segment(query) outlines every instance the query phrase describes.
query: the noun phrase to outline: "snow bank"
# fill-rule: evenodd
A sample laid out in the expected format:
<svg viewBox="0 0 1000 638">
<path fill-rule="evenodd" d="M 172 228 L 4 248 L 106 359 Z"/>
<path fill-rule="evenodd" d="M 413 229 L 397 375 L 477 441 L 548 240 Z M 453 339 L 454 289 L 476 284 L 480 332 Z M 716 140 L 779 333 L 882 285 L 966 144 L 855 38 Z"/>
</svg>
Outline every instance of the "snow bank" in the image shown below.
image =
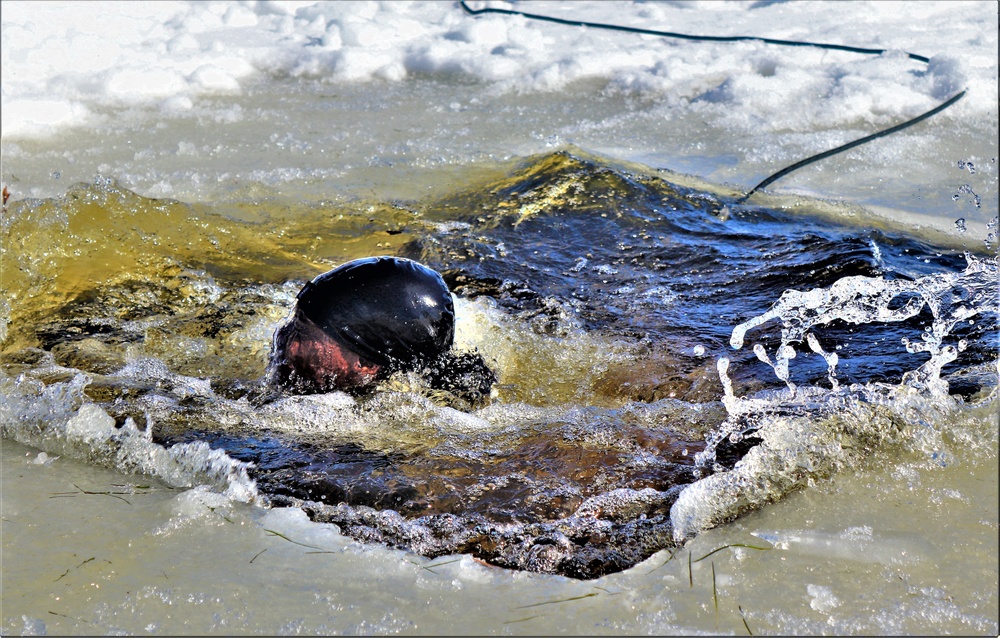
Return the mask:
<svg viewBox="0 0 1000 638">
<path fill-rule="evenodd" d="M 499 92 L 555 92 L 578 80 L 598 80 L 609 91 L 625 92 L 705 113 L 732 130 L 809 131 L 860 124 L 885 125 L 928 109 L 968 85 L 970 95 L 942 116 L 979 118 L 995 111 L 997 79 L 997 11 L 993 2 L 846 3 L 682 2 L 471 2 L 474 7 L 495 6 L 570 18 L 705 35 L 747 35 L 837 43 L 889 50 L 880 56 L 770 46 L 760 43 L 697 43 L 538 22 L 515 16 L 466 14 L 456 2 L 41 2 L 5 1 L 2 19 L 2 129 L 5 139 L 49 136 L 69 126 L 87 125 L 95 115 L 134 105 L 155 105 L 170 113 L 190 109 L 201 96 L 241 93 L 261 78 L 287 76 L 332 83 L 404 80 L 415 75 L 452 76 L 490 84 Z M 903 50 L 931 57 L 929 66 L 907 58 Z M 799 109 L 789 105 L 817 103 L 823 108 Z"/>
</svg>

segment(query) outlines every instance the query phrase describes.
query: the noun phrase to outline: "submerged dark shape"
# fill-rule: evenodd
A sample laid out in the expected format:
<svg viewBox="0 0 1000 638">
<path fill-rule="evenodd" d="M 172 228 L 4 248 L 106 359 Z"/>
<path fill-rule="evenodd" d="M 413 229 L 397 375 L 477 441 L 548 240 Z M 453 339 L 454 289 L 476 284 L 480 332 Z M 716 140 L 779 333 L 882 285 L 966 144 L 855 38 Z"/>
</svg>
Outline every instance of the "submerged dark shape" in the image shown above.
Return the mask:
<svg viewBox="0 0 1000 638">
<path fill-rule="evenodd" d="M 439 273 L 410 259 L 391 257 L 369 257 L 348 262 L 307 282 L 297 296 L 296 308 L 290 321 L 275 332 L 269 372 L 271 382 L 296 393 L 312 393 L 363 388 L 393 372 L 415 370 L 425 371 L 433 386 L 470 394 L 477 399 L 487 394 L 496 377 L 477 354 L 451 354 L 454 337 L 455 312 L 451 294 Z"/>
</svg>

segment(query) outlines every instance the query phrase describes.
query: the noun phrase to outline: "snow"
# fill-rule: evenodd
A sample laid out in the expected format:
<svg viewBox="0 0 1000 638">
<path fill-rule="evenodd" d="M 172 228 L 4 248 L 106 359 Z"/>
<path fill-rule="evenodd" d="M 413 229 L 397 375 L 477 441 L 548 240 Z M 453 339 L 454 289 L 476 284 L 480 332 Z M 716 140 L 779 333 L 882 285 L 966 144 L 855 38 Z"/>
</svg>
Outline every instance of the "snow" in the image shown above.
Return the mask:
<svg viewBox="0 0 1000 638">
<path fill-rule="evenodd" d="M 965 88 L 964 98 L 924 123 L 788 175 L 766 190 L 772 193 L 839 199 L 914 228 L 933 228 L 971 246 L 987 237 L 997 208 L 998 18 L 995 1 L 857 2 L 469 2 L 473 8 L 500 7 L 564 18 L 710 36 L 749 36 L 829 43 L 884 50 L 880 56 L 756 42 L 697 42 L 536 21 L 518 15 L 469 14 L 455 1 L 371 2 L 46 2 L 4 1 L 2 16 L 2 179 L 16 198 L 61 196 L 72 182 L 112 179 L 142 195 L 196 201 L 238 200 L 262 191 L 298 201 L 340 196 L 419 197 L 430 184 L 449 180 L 442 168 L 470 167 L 574 146 L 605 157 L 674 171 L 742 193 L 785 166 L 924 113 Z M 968 232 L 960 238 L 954 220 L 966 219 Z M 928 57 L 929 64 L 909 58 L 908 52 Z"/>
<path fill-rule="evenodd" d="M 157 104 L 171 111 L 203 95 L 238 94 L 260 76 L 289 75 L 336 83 L 379 80 L 398 82 L 415 75 L 460 76 L 494 85 L 499 92 L 555 92 L 583 79 L 606 81 L 608 90 L 640 94 L 716 113 L 736 132 L 758 127 L 798 131 L 866 123 L 881 125 L 927 110 L 968 85 L 970 95 L 946 117 L 975 117 L 996 108 L 996 6 L 989 2 L 852 2 L 849 10 L 840 3 L 664 2 L 471 3 L 473 7 L 497 6 L 578 19 L 708 35 L 748 35 L 839 43 L 890 50 L 878 57 L 810 49 L 784 49 L 755 42 L 696 43 L 532 21 L 520 16 L 489 14 L 469 16 L 454 2 L 5 2 L 2 20 L 2 128 L 5 139 L 52 135 L 65 127 L 87 125 L 94 112 L 125 104 Z M 790 104 L 809 103 L 821 98 L 823 110 L 790 108 Z M 929 66 L 906 58 L 904 50 L 931 57 Z"/>
</svg>

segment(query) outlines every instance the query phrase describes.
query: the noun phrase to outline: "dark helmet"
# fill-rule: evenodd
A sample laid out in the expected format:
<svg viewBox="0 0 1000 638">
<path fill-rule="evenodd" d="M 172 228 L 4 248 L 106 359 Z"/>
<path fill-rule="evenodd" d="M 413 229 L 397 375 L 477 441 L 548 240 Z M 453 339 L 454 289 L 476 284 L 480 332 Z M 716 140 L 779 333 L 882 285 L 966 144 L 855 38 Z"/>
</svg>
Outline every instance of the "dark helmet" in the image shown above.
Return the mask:
<svg viewBox="0 0 1000 638">
<path fill-rule="evenodd" d="M 270 388 L 306 394 L 336 390 L 354 391 L 366 388 L 396 371 L 416 371 L 426 378 L 432 388 L 445 390 L 471 403 L 476 403 L 488 397 L 497 377 L 479 354 L 452 352 L 455 316 L 451 293 L 438 273 L 414 261 L 392 257 L 374 257 L 352 261 L 315 278 L 300 291 L 293 317 L 275 332 L 268 370 L 268 384 Z"/>
<path fill-rule="evenodd" d="M 387 368 L 403 368 L 435 360 L 453 347 L 455 315 L 451 293 L 438 273 L 412 260 L 393 257 L 372 257 L 351 261 L 317 277 L 303 287 L 297 298 L 298 309 L 327 335 L 371 362 Z"/>
</svg>

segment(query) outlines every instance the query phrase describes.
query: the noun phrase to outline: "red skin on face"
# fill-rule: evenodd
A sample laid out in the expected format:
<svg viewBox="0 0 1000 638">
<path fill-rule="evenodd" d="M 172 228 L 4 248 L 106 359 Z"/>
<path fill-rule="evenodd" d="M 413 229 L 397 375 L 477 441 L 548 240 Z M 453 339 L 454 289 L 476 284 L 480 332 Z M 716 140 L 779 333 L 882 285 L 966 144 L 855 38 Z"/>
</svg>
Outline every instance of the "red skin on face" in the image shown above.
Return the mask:
<svg viewBox="0 0 1000 638">
<path fill-rule="evenodd" d="M 286 366 L 289 376 L 297 382 L 313 385 L 319 391 L 356 388 L 371 384 L 375 379 L 381 366 L 370 362 L 342 345 L 329 336 L 299 312 L 285 334 L 282 365 Z"/>
</svg>

